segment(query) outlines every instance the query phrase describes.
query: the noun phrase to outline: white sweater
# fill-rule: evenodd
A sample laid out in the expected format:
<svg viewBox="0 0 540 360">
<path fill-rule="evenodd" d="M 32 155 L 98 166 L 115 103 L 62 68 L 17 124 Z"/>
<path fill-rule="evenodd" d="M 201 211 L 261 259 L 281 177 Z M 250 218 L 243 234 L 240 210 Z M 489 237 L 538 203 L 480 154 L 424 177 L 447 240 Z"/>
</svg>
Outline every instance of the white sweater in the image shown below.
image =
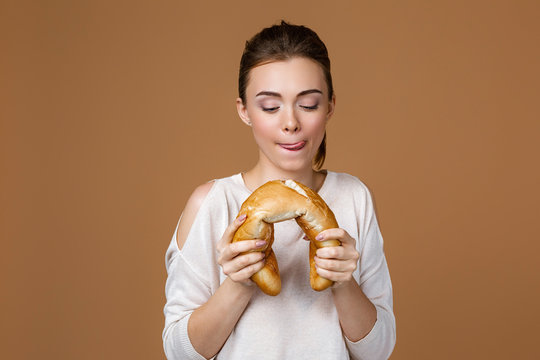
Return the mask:
<svg viewBox="0 0 540 360">
<path fill-rule="evenodd" d="M 387 265 L 383 250 L 383 242 L 374 212 L 372 200 L 366 186 L 357 178 L 347 174 L 329 171 L 319 193 L 333 211 L 340 227 L 346 230 L 357 242 L 357 248 L 360 254 L 359 265 L 353 275 L 365 294 L 377 308 L 377 321 L 369 334 L 355 343 L 345 337 L 340 327 L 338 315 L 329 289 L 319 292 L 312 290 L 309 283 L 308 241 L 302 239 L 303 233 L 294 220 L 276 223 L 273 249 L 276 255 L 282 281 L 282 292 L 274 298 L 257 289 L 231 334 L 215 358 L 220 359 L 387 359 L 390 355 L 396 342 L 395 318 L 393 312 L 392 287 Z M 163 333 L 164 349 L 168 359 L 205 359 L 193 349 L 187 333 L 187 323 L 192 312 L 206 302 L 226 278 L 216 260 L 215 246 L 226 228 L 236 217 L 243 202 L 250 194 L 240 173 L 229 177 L 216 180 L 201 206 L 183 248 L 179 250 L 176 239 L 177 227 L 166 253 L 166 265 L 168 276 L 165 289 L 167 300 L 164 310 L 165 322 Z"/>
</svg>

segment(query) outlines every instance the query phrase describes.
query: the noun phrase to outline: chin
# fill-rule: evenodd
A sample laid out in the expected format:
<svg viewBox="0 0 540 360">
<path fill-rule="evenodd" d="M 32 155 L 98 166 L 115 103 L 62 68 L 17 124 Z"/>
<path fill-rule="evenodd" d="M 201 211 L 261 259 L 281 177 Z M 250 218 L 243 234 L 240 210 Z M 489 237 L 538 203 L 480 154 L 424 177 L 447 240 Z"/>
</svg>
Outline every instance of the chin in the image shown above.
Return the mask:
<svg viewBox="0 0 540 360">
<path fill-rule="evenodd" d="M 273 154 L 270 152 L 263 152 L 259 155 L 266 160 L 265 163 L 270 164 L 280 171 L 287 172 L 299 172 L 304 171 L 307 169 L 313 169 L 313 163 L 312 159 L 307 159 L 306 156 L 299 157 L 293 158 L 287 158 L 279 154 Z"/>
<path fill-rule="evenodd" d="M 276 166 L 281 169 L 287 172 L 295 172 L 305 170 L 306 168 L 311 169 L 312 169 L 312 162 L 283 162 L 281 163 L 277 163 Z"/>
</svg>

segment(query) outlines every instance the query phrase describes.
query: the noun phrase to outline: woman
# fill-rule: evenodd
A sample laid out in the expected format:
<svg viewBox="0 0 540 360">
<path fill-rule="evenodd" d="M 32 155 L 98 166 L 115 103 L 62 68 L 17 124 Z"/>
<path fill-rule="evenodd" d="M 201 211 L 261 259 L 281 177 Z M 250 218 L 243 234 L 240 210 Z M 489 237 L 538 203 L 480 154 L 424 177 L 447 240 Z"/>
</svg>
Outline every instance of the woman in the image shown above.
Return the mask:
<svg viewBox="0 0 540 360">
<path fill-rule="evenodd" d="M 201 359 L 215 357 L 221 359 L 385 359 L 389 357 L 395 344 L 395 320 L 392 308 L 392 288 L 383 249 L 383 242 L 377 223 L 370 194 L 364 184 L 351 175 L 321 170 L 326 150 L 326 124 L 333 114 L 335 102 L 326 47 L 311 29 L 282 22 L 260 32 L 247 42 L 240 65 L 238 111 L 241 120 L 251 128 L 259 150 L 259 161 L 248 171 L 201 185 L 193 193 L 185 207 L 166 255 L 168 277 L 166 286 L 165 325 L 163 336 L 165 352 L 169 359 Z M 231 244 L 232 237 L 245 218 L 235 218 L 243 202 L 254 190 L 268 181 L 277 179 L 294 179 L 317 191 L 335 213 L 340 228 L 325 230 L 320 235 L 324 240 L 338 239 L 342 246 L 318 249 L 315 259 L 318 275 L 336 282 L 331 288 L 321 292 L 313 291 L 309 285 L 308 242 L 304 241 L 301 230 L 293 220 L 275 224 L 275 241 L 273 248 L 278 260 L 283 287 L 279 296 L 267 296 L 249 278 L 264 266 L 264 253 L 247 251 L 261 249 L 267 243 L 256 239 Z"/>
</svg>

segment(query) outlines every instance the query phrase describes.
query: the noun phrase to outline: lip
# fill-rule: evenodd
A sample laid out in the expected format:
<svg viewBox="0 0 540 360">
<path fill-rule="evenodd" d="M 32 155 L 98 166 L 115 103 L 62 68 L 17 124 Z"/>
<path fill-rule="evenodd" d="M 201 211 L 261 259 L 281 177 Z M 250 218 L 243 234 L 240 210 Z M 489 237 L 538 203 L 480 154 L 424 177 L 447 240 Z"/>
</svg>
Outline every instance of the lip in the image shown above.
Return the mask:
<svg viewBox="0 0 540 360">
<path fill-rule="evenodd" d="M 283 148 L 290 151 L 296 151 L 300 150 L 305 146 L 306 142 L 307 141 L 298 141 L 300 142 L 292 143 L 280 143 L 279 145 Z"/>
</svg>

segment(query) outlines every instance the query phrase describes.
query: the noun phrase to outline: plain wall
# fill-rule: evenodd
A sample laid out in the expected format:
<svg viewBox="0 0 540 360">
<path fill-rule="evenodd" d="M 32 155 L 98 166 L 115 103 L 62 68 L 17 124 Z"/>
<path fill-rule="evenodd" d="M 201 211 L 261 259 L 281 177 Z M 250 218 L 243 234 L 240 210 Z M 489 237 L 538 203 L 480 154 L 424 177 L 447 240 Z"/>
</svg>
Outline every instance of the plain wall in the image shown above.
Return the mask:
<svg viewBox="0 0 540 360">
<path fill-rule="evenodd" d="M 327 44 L 331 58 L 338 107 L 328 127 L 328 157 L 324 168 L 350 173 L 362 179 L 373 192 L 394 288 L 394 308 L 397 321 L 397 343 L 392 359 L 534 359 L 538 353 L 536 345 L 540 329 L 539 217 L 540 53 L 540 4 L 534 1 L 276 1 L 271 2 L 91 1 L 5 1 L 0 6 L 1 228 L 0 277 L 1 288 L 0 357 L 8 359 L 163 359 L 162 339 L 165 273 L 164 254 L 187 198 L 199 183 L 247 170 L 255 164 L 257 150 L 248 127 L 239 121 L 235 105 L 238 66 L 244 42 L 258 31 L 283 19 L 312 27 Z"/>
</svg>

